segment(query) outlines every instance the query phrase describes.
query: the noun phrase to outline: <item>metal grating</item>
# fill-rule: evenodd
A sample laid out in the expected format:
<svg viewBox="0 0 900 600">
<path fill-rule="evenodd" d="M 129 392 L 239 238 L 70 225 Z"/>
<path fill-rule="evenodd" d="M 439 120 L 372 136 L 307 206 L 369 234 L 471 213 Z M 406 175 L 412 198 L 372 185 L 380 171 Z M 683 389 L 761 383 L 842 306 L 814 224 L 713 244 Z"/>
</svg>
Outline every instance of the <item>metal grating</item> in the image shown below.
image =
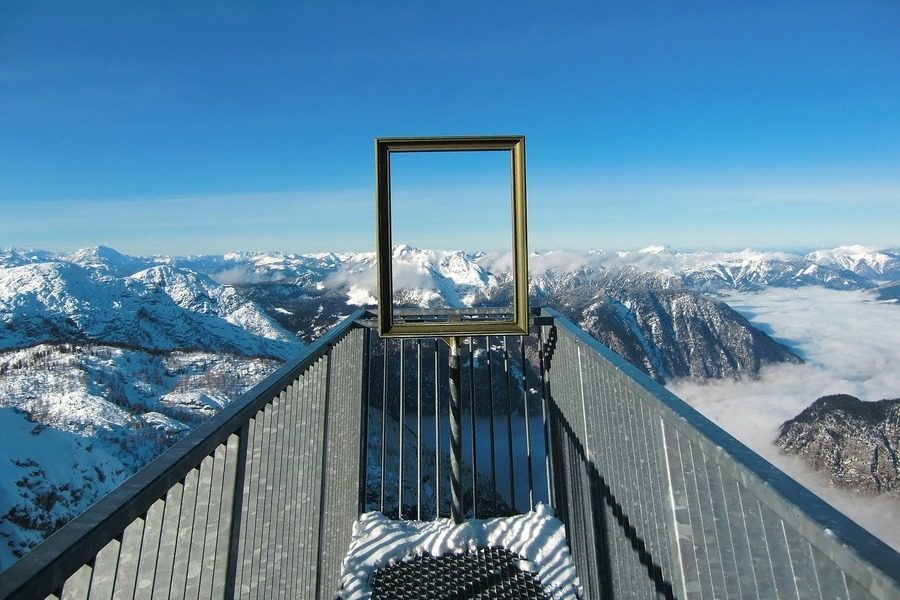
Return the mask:
<svg viewBox="0 0 900 600">
<path fill-rule="evenodd" d="M 496 599 L 528 599 L 545 600 L 549 598 L 532 572 L 521 570 L 519 566 L 524 558 L 503 548 L 481 548 L 474 552 L 456 555 L 433 556 L 428 554 L 379 569 L 374 573 L 372 600 L 414 599 L 431 600 Z"/>
</svg>

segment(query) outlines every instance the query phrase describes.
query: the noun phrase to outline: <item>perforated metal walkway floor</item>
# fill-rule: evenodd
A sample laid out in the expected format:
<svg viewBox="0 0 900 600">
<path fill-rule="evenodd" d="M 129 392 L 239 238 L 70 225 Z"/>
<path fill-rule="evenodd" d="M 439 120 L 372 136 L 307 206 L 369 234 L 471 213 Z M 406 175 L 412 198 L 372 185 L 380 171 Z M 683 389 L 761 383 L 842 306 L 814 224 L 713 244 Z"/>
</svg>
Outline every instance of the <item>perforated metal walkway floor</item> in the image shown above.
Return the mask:
<svg viewBox="0 0 900 600">
<path fill-rule="evenodd" d="M 374 573 L 372 598 L 376 600 L 392 600 L 396 599 L 423 600 L 503 599 L 518 600 L 522 599 L 549 600 L 540 583 L 531 572 L 521 570 L 519 564 L 524 558 L 503 548 L 482 548 L 468 554 L 436 556 L 427 555 L 379 569 Z"/>
</svg>

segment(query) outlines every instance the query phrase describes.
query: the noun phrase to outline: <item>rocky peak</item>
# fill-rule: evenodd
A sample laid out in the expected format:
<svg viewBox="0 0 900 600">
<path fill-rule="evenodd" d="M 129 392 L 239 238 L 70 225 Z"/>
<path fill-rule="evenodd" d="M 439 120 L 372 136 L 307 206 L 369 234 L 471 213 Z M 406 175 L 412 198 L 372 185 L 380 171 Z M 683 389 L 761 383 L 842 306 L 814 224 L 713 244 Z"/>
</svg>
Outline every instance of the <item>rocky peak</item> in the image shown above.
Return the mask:
<svg viewBox="0 0 900 600">
<path fill-rule="evenodd" d="M 799 456 L 814 469 L 826 475 L 833 484 L 851 489 L 873 492 L 900 492 L 900 462 L 897 457 L 900 450 L 900 399 L 867 402 L 846 394 L 820 397 L 796 417 L 782 424 L 776 443 L 785 453 Z"/>
</svg>

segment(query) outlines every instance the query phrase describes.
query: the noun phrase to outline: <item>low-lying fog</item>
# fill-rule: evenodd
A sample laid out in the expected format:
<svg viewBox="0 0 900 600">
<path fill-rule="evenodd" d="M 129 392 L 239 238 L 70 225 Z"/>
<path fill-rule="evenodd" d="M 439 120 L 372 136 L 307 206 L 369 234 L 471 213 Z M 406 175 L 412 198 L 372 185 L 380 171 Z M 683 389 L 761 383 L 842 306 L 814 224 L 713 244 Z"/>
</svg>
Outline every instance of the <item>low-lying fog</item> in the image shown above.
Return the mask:
<svg viewBox="0 0 900 600">
<path fill-rule="evenodd" d="M 816 399 L 824 395 L 844 393 L 869 401 L 900 397 L 900 305 L 875 302 L 867 292 L 845 292 L 814 288 L 772 289 L 751 293 L 732 293 L 722 299 L 777 340 L 789 346 L 807 362 L 802 365 L 778 365 L 764 368 L 758 379 L 723 380 L 706 383 L 684 380 L 670 382 L 668 388 L 760 454 L 896 549 L 900 550 L 900 500 L 895 496 L 865 496 L 832 487 L 825 478 L 811 471 L 798 459 L 782 455 L 773 442 L 781 423 L 795 416 Z"/>
</svg>

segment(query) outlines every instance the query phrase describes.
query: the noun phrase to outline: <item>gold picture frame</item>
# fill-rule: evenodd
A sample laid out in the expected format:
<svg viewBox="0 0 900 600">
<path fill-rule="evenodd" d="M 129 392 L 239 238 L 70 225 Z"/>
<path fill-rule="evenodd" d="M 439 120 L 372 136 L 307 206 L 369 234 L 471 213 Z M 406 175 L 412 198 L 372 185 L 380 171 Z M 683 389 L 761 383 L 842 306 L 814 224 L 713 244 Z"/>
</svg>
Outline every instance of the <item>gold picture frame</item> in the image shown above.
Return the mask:
<svg viewBox="0 0 900 600">
<path fill-rule="evenodd" d="M 520 135 L 500 136 L 380 138 L 375 139 L 377 235 L 376 259 L 377 263 L 378 326 L 381 337 L 455 337 L 475 335 L 527 335 L 529 328 L 528 287 L 528 266 L 525 160 L 525 137 Z M 408 320 L 397 314 L 393 305 L 391 195 L 391 174 L 390 159 L 392 153 L 408 152 L 458 152 L 463 151 L 510 151 L 512 254 L 512 292 L 511 313 L 494 310 L 449 310 L 421 320 Z"/>
</svg>

